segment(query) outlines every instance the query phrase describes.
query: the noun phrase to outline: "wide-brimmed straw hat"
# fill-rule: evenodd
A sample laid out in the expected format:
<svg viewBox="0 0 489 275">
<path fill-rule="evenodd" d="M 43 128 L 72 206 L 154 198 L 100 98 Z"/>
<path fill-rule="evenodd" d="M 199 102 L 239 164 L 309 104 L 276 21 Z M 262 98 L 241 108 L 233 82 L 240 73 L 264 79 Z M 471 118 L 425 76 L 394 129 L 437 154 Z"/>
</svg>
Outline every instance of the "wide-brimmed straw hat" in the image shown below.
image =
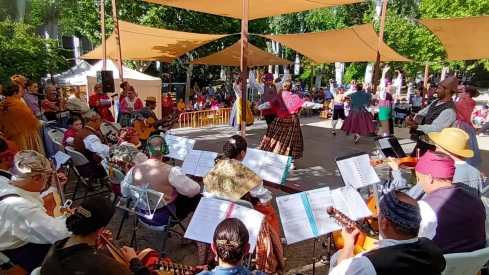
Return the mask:
<svg viewBox="0 0 489 275">
<path fill-rule="evenodd" d="M 466 132 L 460 129 L 456 128 L 446 128 L 439 132 L 433 132 L 428 134 L 429 138 L 434 142 L 440 147 L 453 154 L 459 156 L 466 158 L 470 158 L 474 156 L 473 150 L 468 146 L 469 136 Z"/>
<path fill-rule="evenodd" d="M 148 97 L 143 101 L 151 102 L 155 102 L 156 103 L 157 102 L 156 97 L 150 96 Z"/>
</svg>

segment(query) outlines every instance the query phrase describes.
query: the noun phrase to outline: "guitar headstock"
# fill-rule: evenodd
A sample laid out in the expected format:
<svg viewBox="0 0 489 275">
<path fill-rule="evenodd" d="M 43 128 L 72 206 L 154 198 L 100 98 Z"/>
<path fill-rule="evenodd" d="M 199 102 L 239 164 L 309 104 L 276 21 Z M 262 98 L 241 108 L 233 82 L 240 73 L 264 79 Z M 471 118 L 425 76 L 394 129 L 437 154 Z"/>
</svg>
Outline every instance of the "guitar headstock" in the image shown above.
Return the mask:
<svg viewBox="0 0 489 275">
<path fill-rule="evenodd" d="M 155 271 L 158 273 L 156 274 L 160 274 L 183 275 L 195 275 L 201 272 L 203 270 L 198 268 L 181 264 L 174 263 L 161 261 L 159 265 L 159 269 Z"/>
</svg>

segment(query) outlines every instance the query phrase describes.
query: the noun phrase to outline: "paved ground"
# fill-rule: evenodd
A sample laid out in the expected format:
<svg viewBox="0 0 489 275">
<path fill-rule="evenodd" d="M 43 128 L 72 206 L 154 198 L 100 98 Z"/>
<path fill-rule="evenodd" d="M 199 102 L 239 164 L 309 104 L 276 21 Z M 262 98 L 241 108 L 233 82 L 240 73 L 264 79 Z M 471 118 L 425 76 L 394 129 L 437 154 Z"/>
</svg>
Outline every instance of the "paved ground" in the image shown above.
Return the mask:
<svg viewBox="0 0 489 275">
<path fill-rule="evenodd" d="M 305 148 L 304 157 L 296 162 L 296 170 L 290 172 L 288 178 L 290 186 L 300 190 L 308 190 L 326 186 L 333 188 L 343 186 L 342 182 L 334 161 L 335 158 L 357 152 L 365 151 L 370 153 L 374 150 L 373 137 L 362 137 L 359 142 L 355 144 L 352 136 L 347 137 L 340 130 L 336 136 L 331 135 L 331 124 L 329 120 L 320 120 L 316 117 L 301 119 Z M 196 139 L 195 149 L 222 152 L 222 147 L 226 139 L 236 133 L 229 126 L 220 125 L 197 129 L 174 129 L 171 134 Z M 313 240 L 302 242 L 285 247 L 285 254 L 288 274 L 302 273 L 312 275 Z M 169 241 L 167 248 L 167 255 L 175 262 L 193 265 L 197 263 L 196 247 L 192 246 L 182 246 L 178 237 L 172 237 Z M 258 147 L 267 127 L 264 121 L 257 121 L 254 125 L 248 128 L 247 139 L 250 147 Z M 479 167 L 482 172 L 489 171 L 489 137 L 479 139 L 479 145 L 482 151 L 483 164 Z M 396 134 L 406 152 L 411 152 L 415 144 L 408 139 L 408 129 L 395 128 Z M 161 233 L 153 232 L 141 227 L 138 232 L 139 236 L 143 235 L 160 245 L 162 238 Z M 122 237 L 118 245 L 128 244 L 131 235 L 132 225 L 132 216 L 125 225 L 123 230 Z M 375 167 L 381 179 L 385 179 L 388 174 L 387 164 Z M 115 233 L 121 217 L 119 209 L 109 227 Z M 317 264 L 318 272 L 327 274 L 327 267 L 321 262 Z M 326 252 L 321 245 L 317 245 L 316 257 Z M 280 196 L 286 194 L 277 190 L 271 190 L 274 196 Z M 147 243 L 140 242 L 140 247 L 148 247 Z"/>
</svg>

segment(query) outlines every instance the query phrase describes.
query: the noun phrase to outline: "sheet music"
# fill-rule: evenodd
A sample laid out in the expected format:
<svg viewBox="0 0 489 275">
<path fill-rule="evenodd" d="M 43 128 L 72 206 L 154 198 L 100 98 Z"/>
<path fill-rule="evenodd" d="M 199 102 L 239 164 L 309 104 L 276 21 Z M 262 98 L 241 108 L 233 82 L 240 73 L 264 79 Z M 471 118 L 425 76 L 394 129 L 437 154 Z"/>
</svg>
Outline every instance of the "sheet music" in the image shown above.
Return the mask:
<svg viewBox="0 0 489 275">
<path fill-rule="evenodd" d="M 64 164 L 69 161 L 70 157 L 69 155 L 64 153 L 60 151 L 59 151 L 52 157 L 55 159 L 56 163 L 56 170 L 59 170 L 63 164 Z"/>
<path fill-rule="evenodd" d="M 190 150 L 185 157 L 184 164 L 183 162 L 182 168 L 186 174 L 194 175 L 200 177 L 204 176 L 213 168 L 214 164 L 214 160 L 218 154 L 214 152 L 203 151 L 197 150 Z"/>
<path fill-rule="evenodd" d="M 368 208 L 366 204 L 359 193 L 354 189 L 350 187 L 344 187 L 339 189 L 347 205 L 350 212 L 354 218 L 354 220 L 357 220 L 363 218 L 368 217 L 372 215 L 372 213 Z"/>
<path fill-rule="evenodd" d="M 380 179 L 377 174 L 374 168 L 370 163 L 370 158 L 367 153 L 363 155 L 359 156 L 356 157 L 358 167 L 363 177 L 364 181 L 364 185 L 368 185 L 380 183 Z"/>
<path fill-rule="evenodd" d="M 338 160 L 337 163 L 338 169 L 345 184 L 346 186 L 351 185 L 356 188 L 358 188 L 363 187 L 363 183 L 361 181 L 361 177 L 358 170 L 353 158 L 349 158 L 349 159 Z"/>
<path fill-rule="evenodd" d="M 185 138 L 171 135 L 167 135 L 164 137 L 169 149 L 170 152 L 166 157 L 177 159 L 180 160 L 183 160 L 188 151 L 192 150 L 195 144 L 195 140 Z"/>
<path fill-rule="evenodd" d="M 256 246 L 259 233 L 265 216 L 261 213 L 252 209 L 241 206 L 235 204 L 232 212 L 230 217 L 237 218 L 243 222 L 246 226 L 248 230 L 249 234 L 250 251 L 254 251 Z"/>
<path fill-rule="evenodd" d="M 391 148 L 391 146 L 389 142 L 389 139 L 387 138 L 382 138 L 378 140 L 379 144 L 382 150 L 383 149 Z"/>
<path fill-rule="evenodd" d="M 346 201 L 344 199 L 341 190 L 341 188 L 337 188 L 339 189 L 332 190 L 331 195 L 334 203 L 334 207 L 339 211 L 341 212 L 350 218 L 350 219 L 355 220 L 355 218 L 352 214 L 348 206 Z"/>
<path fill-rule="evenodd" d="M 225 219 L 228 210 L 231 203 L 226 201 L 212 199 L 203 197 L 200 202 L 196 209 L 188 226 L 184 236 L 185 238 L 194 240 L 209 244 L 212 243 L 215 230 L 218 224 Z"/>
<path fill-rule="evenodd" d="M 289 164 L 289 159 L 290 157 L 269 152 L 251 148 L 248 148 L 246 156 L 242 163 L 249 168 L 255 172 L 261 179 L 278 184 L 282 184 L 284 176 L 287 171 L 287 167 Z"/>
<path fill-rule="evenodd" d="M 276 198 L 277 203 L 282 224 L 287 242 L 289 244 L 295 243 L 303 240 L 310 239 L 315 237 L 300 193 L 297 194 L 279 197 Z"/>
<path fill-rule="evenodd" d="M 305 192 L 308 199 L 312 214 L 316 223 L 317 230 L 319 235 L 323 235 L 337 230 L 341 230 L 341 226 L 336 223 L 329 215 L 326 211 L 327 207 L 331 206 L 335 206 L 329 187 L 317 189 Z"/>
<path fill-rule="evenodd" d="M 370 158 L 367 153 L 359 156 L 355 156 L 350 158 L 337 161 L 337 165 L 344 182 L 346 186 L 351 186 L 357 189 L 368 185 L 380 183 L 380 180 L 374 168 L 370 164 Z"/>
</svg>

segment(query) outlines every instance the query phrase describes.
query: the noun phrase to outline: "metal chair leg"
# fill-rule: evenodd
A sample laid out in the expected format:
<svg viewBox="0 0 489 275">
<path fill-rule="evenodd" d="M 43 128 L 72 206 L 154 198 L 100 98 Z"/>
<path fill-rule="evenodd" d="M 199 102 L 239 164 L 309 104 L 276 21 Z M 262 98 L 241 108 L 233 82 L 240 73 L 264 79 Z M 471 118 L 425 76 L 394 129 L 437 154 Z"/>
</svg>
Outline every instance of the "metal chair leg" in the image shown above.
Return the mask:
<svg viewBox="0 0 489 275">
<path fill-rule="evenodd" d="M 129 216 L 129 212 L 125 210 L 123 210 L 123 216 L 120 223 L 118 231 L 116 236 L 116 240 L 118 240 L 120 238 L 120 234 L 122 230 L 125 221 Z M 132 200 L 128 200 L 126 206 L 128 209 Z"/>
</svg>

